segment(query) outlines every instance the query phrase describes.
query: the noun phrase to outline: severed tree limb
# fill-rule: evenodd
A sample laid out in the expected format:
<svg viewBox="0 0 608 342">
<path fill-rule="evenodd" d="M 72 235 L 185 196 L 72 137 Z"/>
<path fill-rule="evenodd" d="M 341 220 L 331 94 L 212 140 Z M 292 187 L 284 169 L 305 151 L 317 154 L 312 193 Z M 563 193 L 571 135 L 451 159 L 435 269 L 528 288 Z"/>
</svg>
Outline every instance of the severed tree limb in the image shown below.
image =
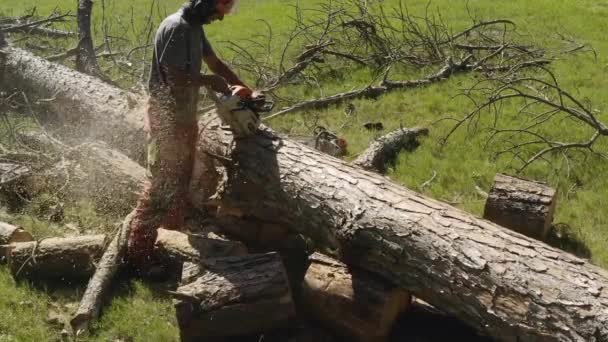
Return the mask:
<svg viewBox="0 0 608 342">
<path fill-rule="evenodd" d="M 53 37 L 67 37 L 75 35 L 75 33 L 53 29 L 39 27 L 40 25 L 45 24 L 51 22 L 59 21 L 66 17 L 70 16 L 70 13 L 59 15 L 55 15 L 47 18 L 32 22 L 21 23 L 21 19 L 15 19 L 11 25 L 0 26 L 0 31 L 8 33 L 11 32 L 17 32 L 19 31 L 29 33 L 37 33 L 47 35 Z"/>
<path fill-rule="evenodd" d="M 428 135 L 428 128 L 421 128 L 403 129 L 403 128 L 389 133 L 377 139 L 364 151 L 355 159 L 352 163 L 365 169 L 382 173 L 386 172 L 387 164 L 393 162 L 399 151 L 405 149 L 411 151 L 419 145 L 417 140 L 420 135 Z"/>
<path fill-rule="evenodd" d="M 428 85 L 448 79 L 452 75 L 458 72 L 469 71 L 479 66 L 468 63 L 471 57 L 469 56 L 460 62 L 454 63 L 451 59 L 447 59 L 445 64 L 439 71 L 424 78 L 416 80 L 400 81 L 390 81 L 385 78 L 380 85 L 367 87 L 351 91 L 333 95 L 323 98 L 310 100 L 298 103 L 263 118 L 263 120 L 268 121 L 285 114 L 297 111 L 315 109 L 325 108 L 331 105 L 338 104 L 349 100 L 361 98 L 376 98 L 388 92 L 399 89 L 414 88 Z"/>
<path fill-rule="evenodd" d="M 86 290 L 81 300 L 80 305 L 76 313 L 72 318 L 70 322 L 75 336 L 79 336 L 87 333 L 90 325 L 99 315 L 101 308 L 101 304 L 109 289 L 113 278 L 123 264 L 123 259 L 126 253 L 130 229 L 131 222 L 135 214 L 135 210 L 127 215 L 118 231 L 108 246 L 97 266 L 97 268 L 93 276 L 90 280 Z"/>
</svg>

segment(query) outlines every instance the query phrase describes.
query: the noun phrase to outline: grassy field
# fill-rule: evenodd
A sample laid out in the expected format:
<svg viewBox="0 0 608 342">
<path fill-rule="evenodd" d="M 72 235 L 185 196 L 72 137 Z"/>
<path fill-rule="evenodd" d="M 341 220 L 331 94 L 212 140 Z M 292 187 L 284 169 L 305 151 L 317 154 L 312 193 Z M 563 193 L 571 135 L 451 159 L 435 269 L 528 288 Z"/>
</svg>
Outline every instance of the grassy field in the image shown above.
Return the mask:
<svg viewBox="0 0 608 342">
<path fill-rule="evenodd" d="M 378 135 L 360 128 L 365 121 L 382 121 L 387 131 L 401 126 L 428 126 L 431 133 L 414 153 L 402 153 L 388 174 L 395 181 L 430 196 L 453 204 L 465 210 L 480 215 L 485 201 L 475 187 L 488 191 L 496 172 L 513 172 L 517 166 L 507 157 L 493 159 L 493 147 L 485 148 L 489 132 L 482 129 L 471 135 L 459 129 L 443 149 L 438 143 L 454 123 L 437 120 L 447 117 L 461 117 L 473 108 L 471 102 L 458 94 L 476 82 L 473 74 L 464 74 L 428 87 L 393 92 L 374 100 L 354 100 L 355 114 L 345 126 L 344 106 L 336 106 L 316 112 L 322 125 L 339 132 L 349 143 L 349 158 L 353 158 Z M 550 65 L 562 87 L 597 111 L 598 119 L 608 120 L 605 110 L 608 100 L 602 89 L 608 88 L 608 40 L 604 39 L 608 28 L 608 4 L 602 1 L 541 0 L 537 1 L 517 0 L 502 2 L 485 0 L 456 1 L 452 0 L 407 1 L 412 13 L 423 15 L 425 10 L 440 11 L 445 22 L 457 31 L 470 25 L 469 14 L 488 19 L 507 18 L 516 22 L 522 41 L 546 47 L 555 46 L 561 35 L 592 46 L 596 53 L 564 54 Z M 593 263 L 608 268 L 608 179 L 608 162 L 594 154 L 567 160 L 560 155 L 552 155 L 548 162 L 535 163 L 524 171 L 523 175 L 547 182 L 559 190 L 555 221 L 561 235 L 568 236 Z M 15 284 L 4 267 L 0 267 L 0 341 L 41 341 L 61 339 L 60 330 L 45 322 L 48 311 L 70 312 L 79 293 L 61 293 L 51 289 L 35 289 L 25 284 Z M 138 341 L 169 341 L 178 339 L 170 301 L 139 281 L 123 286 L 95 330 L 94 340 L 110 340 L 132 336 Z M 229 60 L 234 56 L 225 40 L 241 41 L 267 31 L 257 18 L 268 22 L 277 38 L 269 56 L 277 59 L 285 41 L 279 36 L 290 28 L 295 0 L 241 0 L 237 13 L 205 30 L 217 53 Z M 105 0 L 107 19 L 102 21 L 99 14 L 102 1 L 97 1 L 93 21 L 96 41 L 103 37 L 103 23 L 109 32 L 125 38 L 125 44 L 143 45 L 149 37 L 147 27 L 154 27 L 168 13 L 173 11 L 182 1 L 170 0 L 153 3 L 149 0 L 122 1 Z M 319 88 L 293 86 L 280 91 L 280 95 L 309 98 L 345 91 L 369 84 L 373 77 L 372 72 L 363 69 L 321 80 Z M 0 14 L 18 16 L 35 6 L 41 16 L 57 9 L 74 11 L 74 1 L 28 1 L 0 0 Z M 0 218 L 31 227 L 44 237 L 56 232 L 36 212 L 43 204 L 32 203 L 22 214 L 4 214 Z M 588 137 L 589 131 L 579 123 L 564 119 L 546 126 L 546 133 L 564 142 Z M 93 229 L 106 229 L 94 209 L 83 204 L 64 219 L 66 223 L 74 220 Z M 271 123 L 275 129 L 305 134 L 304 125 L 313 113 L 290 114 Z M 521 118 L 517 115 L 515 105 L 504 107 L 502 118 L 506 126 L 519 127 Z M 433 70 L 397 70 L 390 78 L 414 79 Z M 608 152 L 608 143 L 602 137 L 595 146 L 598 152 Z M 420 188 L 434 173 L 435 177 L 428 187 Z M 397 1 L 385 0 L 384 5 L 388 8 Z M 73 40 L 56 44 L 73 45 Z M 317 2 L 305 2 L 311 7 Z"/>
</svg>

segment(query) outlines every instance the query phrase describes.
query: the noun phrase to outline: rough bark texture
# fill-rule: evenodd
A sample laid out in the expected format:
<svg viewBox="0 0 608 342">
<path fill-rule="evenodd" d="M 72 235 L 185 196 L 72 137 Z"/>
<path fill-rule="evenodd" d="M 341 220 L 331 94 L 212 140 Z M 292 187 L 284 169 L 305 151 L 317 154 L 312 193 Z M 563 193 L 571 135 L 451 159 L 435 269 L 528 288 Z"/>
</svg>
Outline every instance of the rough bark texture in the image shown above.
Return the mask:
<svg viewBox="0 0 608 342">
<path fill-rule="evenodd" d="M 175 306 L 182 341 L 204 341 L 211 338 L 246 335 L 268 331 L 284 324 L 295 315 L 295 311 L 285 271 L 279 255 L 275 253 L 230 257 L 204 260 L 202 268 L 195 264 L 185 264 L 183 284 L 193 277 L 197 279 L 187 284 L 180 286 L 175 294 L 177 298 Z"/>
<path fill-rule="evenodd" d="M 78 24 L 78 37 L 79 41 L 78 46 L 78 54 L 76 60 L 76 69 L 81 72 L 91 75 L 98 76 L 101 74 L 97 63 L 91 35 L 91 19 L 93 4 L 93 0 L 78 0 L 77 20 Z"/>
<path fill-rule="evenodd" d="M 334 329 L 335 332 L 356 341 L 382 341 L 387 337 L 393 324 L 397 318 L 411 303 L 411 297 L 408 292 L 388 284 L 384 281 L 363 272 L 350 271 L 345 264 L 319 253 L 314 253 L 310 258 L 311 264 L 306 273 L 302 290 L 302 302 L 315 318 Z"/>
<path fill-rule="evenodd" d="M 167 260 L 167 264 L 180 265 L 186 262 L 199 262 L 206 258 L 212 258 L 232 256 L 241 256 L 247 254 L 247 249 L 245 245 L 239 242 L 235 241 L 226 240 L 215 234 L 211 233 L 204 235 L 200 235 L 186 234 L 181 232 L 163 229 L 158 229 L 158 234 L 154 249 L 155 253 L 163 260 Z"/>
<path fill-rule="evenodd" d="M 233 208 L 244 218 L 250 217 L 290 227 L 310 237 L 318 246 L 341 253 L 347 262 L 382 276 L 411 291 L 417 296 L 469 324 L 476 329 L 499 340 L 518 341 L 600 341 L 608 339 L 608 272 L 571 255 L 442 203 L 423 196 L 396 184 L 377 174 L 365 171 L 301 145 L 277 137 L 267 129 L 253 138 L 233 141 L 229 132 L 222 131 L 215 118 L 208 116 L 201 119 L 197 161 L 206 165 L 196 165 L 193 185 L 200 205 L 212 205 Z"/>
<path fill-rule="evenodd" d="M 11 248 L 9 245 L 15 243 L 32 241 L 33 239 L 32 235 L 28 232 L 19 227 L 6 223 L 0 221 L 0 263 L 5 261 L 9 256 Z"/>
<path fill-rule="evenodd" d="M 410 151 L 414 149 L 419 145 L 418 138 L 421 135 L 428 135 L 428 129 L 424 128 L 413 128 L 411 129 L 400 129 L 387 134 L 379 138 L 375 141 L 360 155 L 352 163 L 365 169 L 383 173 L 386 172 L 387 166 L 394 161 L 398 153 L 402 150 L 406 150 Z"/>
<path fill-rule="evenodd" d="M 94 235 L 65 238 L 50 238 L 39 241 L 21 242 L 10 245 L 10 253 L 9 262 L 12 275 L 16 279 L 37 279 L 50 280 L 73 279 L 86 279 L 95 271 L 95 263 L 101 256 L 103 252 L 105 235 Z"/>
<path fill-rule="evenodd" d="M 89 281 L 87 288 L 80 302 L 79 308 L 70 321 L 75 336 L 86 334 L 88 331 L 90 323 L 98 317 L 100 312 L 103 300 L 107 294 L 114 276 L 124 263 L 123 259 L 126 252 L 131 221 L 136 211 L 132 211 L 124 220 L 121 227 L 115 235 L 103 254 L 92 277 Z"/>
<path fill-rule="evenodd" d="M 514 230 L 531 237 L 542 240 L 546 238 L 548 232 L 552 222 L 556 203 L 555 190 L 543 183 L 501 174 L 496 174 L 493 186 L 486 201 L 484 213 L 484 218 L 500 225 Z"/>
<path fill-rule="evenodd" d="M 0 52 L 0 75 L 0 84 L 7 92 L 23 91 L 31 98 L 44 98 L 47 108 L 53 115 L 53 121 L 58 134 L 72 138 L 79 142 L 86 140 L 102 140 L 140 163 L 145 161 L 144 148 L 145 144 L 144 123 L 145 99 L 109 85 L 94 77 L 77 72 L 61 65 L 49 62 L 24 50 L 8 46 Z"/>
</svg>

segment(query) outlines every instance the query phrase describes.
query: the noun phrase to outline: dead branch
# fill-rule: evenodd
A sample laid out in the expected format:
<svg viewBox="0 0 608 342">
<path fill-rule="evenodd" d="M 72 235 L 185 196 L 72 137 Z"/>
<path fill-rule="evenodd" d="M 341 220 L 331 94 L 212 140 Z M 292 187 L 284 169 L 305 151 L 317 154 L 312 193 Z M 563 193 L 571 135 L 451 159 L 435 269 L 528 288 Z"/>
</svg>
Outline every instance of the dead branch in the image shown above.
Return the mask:
<svg viewBox="0 0 608 342">
<path fill-rule="evenodd" d="M 123 258 L 126 252 L 131 223 L 136 211 L 132 211 L 124 220 L 110 244 L 109 244 L 97 266 L 97 268 L 93 276 L 90 280 L 86 290 L 81 300 L 78 310 L 70 322 L 75 336 L 80 336 L 87 333 L 90 325 L 99 315 L 101 308 L 102 302 L 110 287 L 113 278 L 123 264 Z"/>
<path fill-rule="evenodd" d="M 495 158 L 509 153 L 519 162 L 518 173 L 521 172 L 533 163 L 544 159 L 549 155 L 570 150 L 581 150 L 595 153 L 593 147 L 600 136 L 608 136 L 608 125 L 598 119 L 593 109 L 562 88 L 551 70 L 539 64 L 523 63 L 512 68 L 508 72 L 486 78 L 464 93 L 475 103 L 475 108 L 456 123 L 443 139 L 443 145 L 463 124 L 468 124 L 471 132 L 477 131 L 480 118 L 486 112 L 493 117 L 486 146 L 492 143 L 500 146 L 494 154 Z M 564 142 L 562 137 L 551 137 L 541 128 L 555 121 L 568 118 L 591 130 L 589 137 L 581 141 Z M 519 103 L 518 122 L 522 122 L 522 128 L 501 127 L 501 119 L 509 114 L 501 112 L 504 102 Z M 483 100 L 479 104 L 473 95 L 480 95 Z"/>
<path fill-rule="evenodd" d="M 53 15 L 47 18 L 31 22 L 22 22 L 23 20 L 16 18 L 10 25 L 6 25 L 0 26 L 0 30 L 7 33 L 12 32 L 17 32 L 34 33 L 46 35 L 52 37 L 67 37 L 74 36 L 76 33 L 49 28 L 40 27 L 40 25 L 56 22 L 63 21 L 63 19 L 67 17 L 71 17 L 72 16 L 69 12 L 65 14 L 61 14 Z"/>
</svg>

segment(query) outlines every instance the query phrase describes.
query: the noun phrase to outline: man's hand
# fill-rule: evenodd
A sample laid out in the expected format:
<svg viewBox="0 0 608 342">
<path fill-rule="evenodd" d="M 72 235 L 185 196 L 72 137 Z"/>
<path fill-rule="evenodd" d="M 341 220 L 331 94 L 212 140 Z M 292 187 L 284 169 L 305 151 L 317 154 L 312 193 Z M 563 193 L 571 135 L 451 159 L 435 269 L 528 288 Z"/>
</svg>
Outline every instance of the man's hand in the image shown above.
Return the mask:
<svg viewBox="0 0 608 342">
<path fill-rule="evenodd" d="M 254 91 L 247 87 L 239 85 L 234 85 L 229 87 L 233 96 L 238 96 L 242 99 L 253 100 L 254 102 L 258 102 L 259 101 L 264 102 L 265 98 L 264 94 L 258 91 Z"/>
</svg>

